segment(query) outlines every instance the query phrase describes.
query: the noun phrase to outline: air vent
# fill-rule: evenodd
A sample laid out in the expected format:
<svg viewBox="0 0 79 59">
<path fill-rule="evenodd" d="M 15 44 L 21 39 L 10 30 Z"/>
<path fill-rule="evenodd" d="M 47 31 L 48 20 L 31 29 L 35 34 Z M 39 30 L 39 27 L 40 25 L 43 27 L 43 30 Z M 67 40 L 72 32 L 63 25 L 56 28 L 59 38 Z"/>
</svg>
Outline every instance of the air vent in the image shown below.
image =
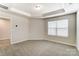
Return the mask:
<svg viewBox="0 0 79 59">
<path fill-rule="evenodd" d="M 60 10 L 53 11 L 43 14 L 43 16 L 48 16 L 57 14 L 65 12 L 65 10 L 63 9 L 58 9 Z"/>
<path fill-rule="evenodd" d="M 8 9 L 8 7 L 1 4 L 0 3 L 0 8 L 7 9 Z"/>
</svg>

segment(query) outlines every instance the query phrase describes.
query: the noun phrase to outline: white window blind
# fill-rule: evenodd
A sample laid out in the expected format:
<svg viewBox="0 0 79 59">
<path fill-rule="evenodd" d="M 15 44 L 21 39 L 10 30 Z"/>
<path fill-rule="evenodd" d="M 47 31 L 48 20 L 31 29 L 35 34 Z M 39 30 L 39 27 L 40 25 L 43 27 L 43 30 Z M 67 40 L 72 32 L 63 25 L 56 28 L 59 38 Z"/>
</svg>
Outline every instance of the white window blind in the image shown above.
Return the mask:
<svg viewBox="0 0 79 59">
<path fill-rule="evenodd" d="M 48 24 L 48 35 L 52 35 L 59 36 L 68 37 L 68 20 L 66 19 L 62 20 L 54 21 L 49 21 Z"/>
<path fill-rule="evenodd" d="M 48 22 L 48 35 L 56 35 L 56 21 L 50 21 L 52 22 Z"/>
</svg>

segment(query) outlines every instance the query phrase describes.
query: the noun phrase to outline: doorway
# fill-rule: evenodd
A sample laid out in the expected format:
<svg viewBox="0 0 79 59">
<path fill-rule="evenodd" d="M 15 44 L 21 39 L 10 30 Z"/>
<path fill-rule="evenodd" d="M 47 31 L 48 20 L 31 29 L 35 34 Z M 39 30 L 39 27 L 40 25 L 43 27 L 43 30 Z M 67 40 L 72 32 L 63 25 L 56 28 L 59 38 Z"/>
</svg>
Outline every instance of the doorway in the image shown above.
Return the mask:
<svg viewBox="0 0 79 59">
<path fill-rule="evenodd" d="M 0 47 L 5 47 L 10 45 L 10 19 L 0 18 Z"/>
</svg>

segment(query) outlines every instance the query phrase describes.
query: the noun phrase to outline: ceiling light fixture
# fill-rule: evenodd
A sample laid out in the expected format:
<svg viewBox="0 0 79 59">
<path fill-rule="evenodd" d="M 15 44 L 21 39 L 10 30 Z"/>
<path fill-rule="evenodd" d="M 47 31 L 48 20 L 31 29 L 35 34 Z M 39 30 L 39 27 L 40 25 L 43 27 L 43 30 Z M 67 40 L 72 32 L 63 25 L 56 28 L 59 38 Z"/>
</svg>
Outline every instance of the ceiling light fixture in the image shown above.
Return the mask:
<svg viewBox="0 0 79 59">
<path fill-rule="evenodd" d="M 34 8 L 37 10 L 40 10 L 41 8 L 41 6 L 40 5 L 36 5 Z"/>
</svg>

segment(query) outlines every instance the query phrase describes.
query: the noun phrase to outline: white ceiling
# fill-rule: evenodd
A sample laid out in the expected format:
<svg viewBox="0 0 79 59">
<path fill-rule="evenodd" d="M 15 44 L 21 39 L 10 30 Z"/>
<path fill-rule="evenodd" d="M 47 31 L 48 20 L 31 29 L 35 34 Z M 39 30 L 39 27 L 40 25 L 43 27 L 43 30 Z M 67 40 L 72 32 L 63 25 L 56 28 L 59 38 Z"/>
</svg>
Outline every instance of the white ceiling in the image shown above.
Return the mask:
<svg viewBox="0 0 79 59">
<path fill-rule="evenodd" d="M 76 5 L 78 8 L 79 4 L 75 4 L 75 6 L 72 5 L 72 6 L 66 3 L 6 3 L 2 5 L 8 6 L 9 8 L 14 8 L 24 12 L 30 14 L 32 17 L 36 17 L 36 16 L 39 17 L 48 12 L 47 12 L 54 11 L 59 9 L 65 8 L 65 9 L 68 9 L 68 7 L 70 7 L 70 9 L 73 9 L 72 7 L 74 7 L 77 8 L 75 7 Z M 36 5 L 40 5 L 40 10 L 36 10 L 34 8 Z M 78 5 L 78 6 L 77 6 Z"/>
<path fill-rule="evenodd" d="M 41 16 L 41 15 L 50 11 L 52 11 L 63 8 L 63 4 L 61 3 L 5 3 L 4 5 L 8 6 L 10 8 L 15 8 L 25 12 L 31 14 L 31 16 Z M 40 8 L 40 10 L 36 10 L 33 8 L 37 5 L 40 5 L 41 10 Z"/>
</svg>

